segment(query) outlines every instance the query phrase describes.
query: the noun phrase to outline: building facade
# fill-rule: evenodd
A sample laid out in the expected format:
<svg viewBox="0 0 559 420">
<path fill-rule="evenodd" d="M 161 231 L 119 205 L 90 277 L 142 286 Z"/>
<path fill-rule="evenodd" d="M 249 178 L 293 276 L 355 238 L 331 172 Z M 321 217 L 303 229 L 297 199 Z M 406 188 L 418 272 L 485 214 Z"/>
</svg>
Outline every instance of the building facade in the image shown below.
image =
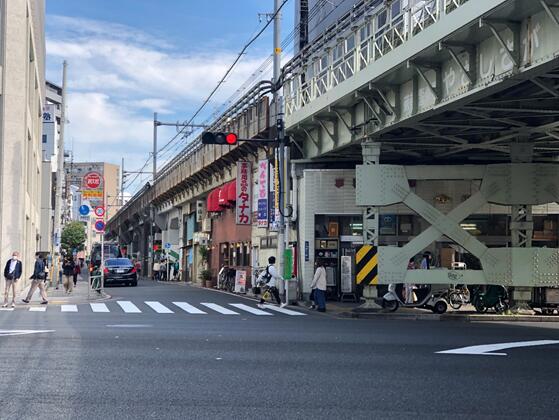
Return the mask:
<svg viewBox="0 0 559 420">
<path fill-rule="evenodd" d="M 51 82 L 46 81 L 45 98 L 45 104 L 43 108 L 42 121 L 42 135 L 41 139 L 42 153 L 42 168 L 41 181 L 42 185 L 41 202 L 41 229 L 40 250 L 43 252 L 51 252 L 52 248 L 54 216 L 54 211 L 56 196 L 55 187 L 56 179 L 58 148 L 58 142 L 60 134 L 61 114 L 62 88 Z"/>
<path fill-rule="evenodd" d="M 35 251 L 39 250 L 41 237 L 40 224 L 42 153 L 41 149 L 42 117 L 45 80 L 44 0 L 2 0 L 0 4 L 0 142 L 0 253 L 2 264 L 15 250 L 20 251 L 24 269 L 23 281 L 19 282 L 19 287 L 24 286 L 32 271 Z M 3 288 L 3 275 L 0 279 L 0 288 Z"/>
<path fill-rule="evenodd" d="M 83 221 L 87 226 L 87 242 L 86 251 L 88 251 L 93 243 L 100 241 L 100 234 L 94 229 L 95 217 L 92 212 L 87 216 L 82 216 L 79 212 L 79 207 L 83 204 L 87 204 L 92 210 L 99 205 L 103 205 L 106 209 L 106 221 L 116 213 L 120 207 L 120 166 L 104 162 L 75 162 L 71 161 L 65 163 L 65 191 L 68 198 L 66 206 L 63 210 L 68 221 Z M 90 172 L 95 172 L 100 174 L 104 180 L 104 189 L 103 196 L 98 198 L 91 198 L 83 195 L 83 177 Z"/>
</svg>

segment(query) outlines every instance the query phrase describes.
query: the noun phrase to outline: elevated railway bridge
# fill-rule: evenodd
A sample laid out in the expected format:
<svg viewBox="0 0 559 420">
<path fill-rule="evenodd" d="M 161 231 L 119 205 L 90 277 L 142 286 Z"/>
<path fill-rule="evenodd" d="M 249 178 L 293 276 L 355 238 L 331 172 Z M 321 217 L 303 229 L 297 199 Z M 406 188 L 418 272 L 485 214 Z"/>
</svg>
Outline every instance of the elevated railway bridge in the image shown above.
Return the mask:
<svg viewBox="0 0 559 420">
<path fill-rule="evenodd" d="M 292 178 L 291 202 L 294 208 L 289 239 L 296 246 L 301 292 L 308 293 L 315 259 L 324 259 L 329 267 L 329 284 L 338 296 L 354 292 L 356 277 L 371 297 L 377 285 L 394 282 L 422 284 L 501 284 L 516 287 L 518 300 L 529 300 L 530 287 L 559 287 L 558 217 L 559 185 L 559 0 L 448 0 L 396 1 L 389 2 L 361 1 L 283 67 L 285 129 L 291 140 Z M 202 147 L 194 143 L 109 223 L 110 233 L 132 241 L 153 205 L 157 227 L 167 230 L 176 204 L 192 200 L 231 178 L 226 170 L 234 160 L 252 154 L 255 162 L 267 156 L 248 142 L 235 148 Z M 438 270 L 407 270 L 410 259 L 419 258 L 427 251 L 433 256 Z M 374 245 L 374 255 L 361 273 L 352 263 L 362 244 Z M 454 263 L 466 261 L 466 270 L 452 270 Z M 255 136 L 269 130 L 269 119 L 266 124 Z M 272 235 L 264 226 L 261 237 Z"/>
</svg>

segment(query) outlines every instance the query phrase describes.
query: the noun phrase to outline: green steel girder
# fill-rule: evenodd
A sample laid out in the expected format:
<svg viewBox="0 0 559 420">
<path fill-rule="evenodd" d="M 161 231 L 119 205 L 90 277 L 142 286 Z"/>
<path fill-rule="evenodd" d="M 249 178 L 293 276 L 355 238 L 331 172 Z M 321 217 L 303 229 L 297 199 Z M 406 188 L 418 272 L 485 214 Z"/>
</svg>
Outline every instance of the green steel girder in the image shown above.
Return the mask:
<svg viewBox="0 0 559 420">
<path fill-rule="evenodd" d="M 481 165 L 474 170 L 470 167 L 435 166 L 409 167 L 398 165 L 357 165 L 357 204 L 369 208 L 403 203 L 429 222 L 431 226 L 403 247 L 379 247 L 379 280 L 381 284 L 409 282 L 422 284 L 449 283 L 478 284 L 502 284 L 514 286 L 559 286 L 559 250 L 548 248 L 489 248 L 460 227 L 459 223 L 482 206 L 488 203 L 510 206 L 544 204 L 559 201 L 559 164 L 522 163 Z M 407 261 L 443 235 L 448 237 L 478 258 L 483 266 L 483 270 L 407 270 Z M 415 179 L 482 179 L 480 190 L 446 215 L 411 191 L 409 184 L 410 175 Z"/>
</svg>

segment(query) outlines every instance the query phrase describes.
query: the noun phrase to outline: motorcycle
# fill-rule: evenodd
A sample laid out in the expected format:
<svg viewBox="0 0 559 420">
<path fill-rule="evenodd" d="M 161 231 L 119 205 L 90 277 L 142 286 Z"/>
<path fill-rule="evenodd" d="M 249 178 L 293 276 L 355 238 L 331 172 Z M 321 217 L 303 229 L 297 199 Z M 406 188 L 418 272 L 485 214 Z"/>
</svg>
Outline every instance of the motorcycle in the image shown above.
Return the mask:
<svg viewBox="0 0 559 420">
<path fill-rule="evenodd" d="M 425 285 L 421 287 L 413 289 L 414 299 L 414 303 L 406 303 L 403 296 L 404 284 L 389 284 L 388 291 L 383 297 L 382 302 L 382 307 L 391 312 L 396 311 L 399 307 L 418 308 L 428 309 L 437 314 L 442 314 L 446 312 L 448 308 L 448 303 L 446 298 L 448 295 L 448 286 L 442 285 Z"/>
<path fill-rule="evenodd" d="M 496 285 L 488 285 L 484 290 L 480 287 L 475 288 L 472 294 L 471 301 L 478 313 L 486 313 L 490 308 L 494 309 L 496 313 L 500 314 L 509 309 L 509 298 L 507 290 L 504 286 Z"/>
</svg>

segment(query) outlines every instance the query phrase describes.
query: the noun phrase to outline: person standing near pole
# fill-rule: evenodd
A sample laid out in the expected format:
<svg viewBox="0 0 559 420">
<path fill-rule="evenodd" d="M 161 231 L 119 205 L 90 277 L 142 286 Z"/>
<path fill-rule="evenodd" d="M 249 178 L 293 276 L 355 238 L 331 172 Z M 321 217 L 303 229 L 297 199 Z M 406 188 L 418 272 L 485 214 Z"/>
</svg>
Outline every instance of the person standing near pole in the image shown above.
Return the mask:
<svg viewBox="0 0 559 420">
<path fill-rule="evenodd" d="M 18 280 L 22 274 L 22 264 L 19 258 L 19 252 L 14 251 L 11 259 L 7 261 L 4 271 L 4 275 L 6 283 L 5 286 L 4 299 L 4 303 L 2 307 L 7 307 L 8 305 L 9 290 L 12 289 L 12 302 L 11 306 L 15 307 L 16 284 Z"/>
<path fill-rule="evenodd" d="M 30 303 L 30 301 L 36 288 L 39 288 L 42 300 L 41 304 L 48 304 L 47 295 L 45 289 L 44 281 L 46 280 L 45 264 L 40 253 L 36 254 L 36 259 L 33 273 L 31 279 L 33 280 L 26 298 L 22 300 L 25 303 Z"/>
<path fill-rule="evenodd" d="M 311 284 L 311 288 L 314 292 L 314 301 L 317 306 L 317 310 L 320 312 L 325 312 L 325 302 L 327 285 L 326 272 L 323 261 L 319 259 L 317 262 L 317 267 Z"/>
</svg>

